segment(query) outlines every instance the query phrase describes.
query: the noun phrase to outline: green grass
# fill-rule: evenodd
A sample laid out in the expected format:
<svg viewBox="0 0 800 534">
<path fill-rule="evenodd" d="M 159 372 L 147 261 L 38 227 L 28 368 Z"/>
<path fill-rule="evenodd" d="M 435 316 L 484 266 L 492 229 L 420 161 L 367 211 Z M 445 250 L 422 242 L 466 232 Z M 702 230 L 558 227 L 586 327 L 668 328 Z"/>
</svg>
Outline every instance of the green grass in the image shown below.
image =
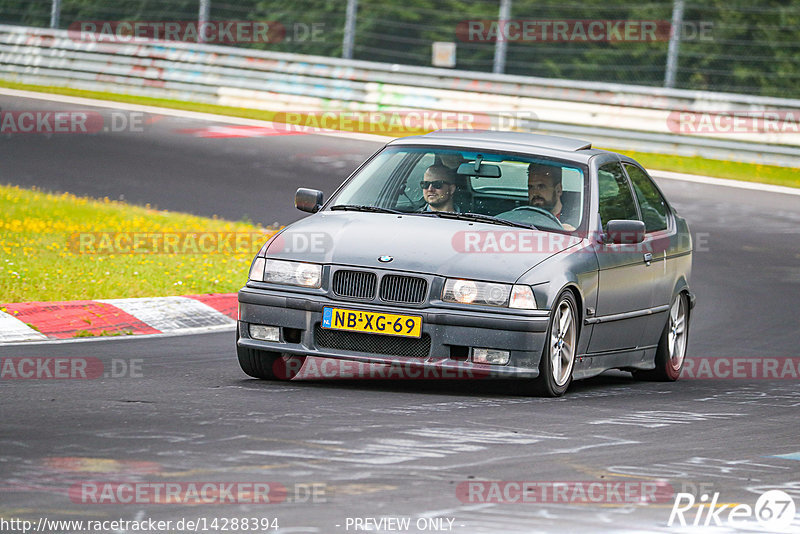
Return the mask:
<svg viewBox="0 0 800 534">
<path fill-rule="evenodd" d="M 112 331 L 102 330 L 99 332 L 95 333 L 85 330 L 79 330 L 72 335 L 76 338 L 91 337 L 113 337 L 118 336 L 133 335 L 133 332 L 129 330 L 121 331 Z"/>
<path fill-rule="evenodd" d="M 698 157 L 675 156 L 659 154 L 620 150 L 615 151 L 632 157 L 648 169 L 667 171 L 709 176 L 728 179 L 800 188 L 800 173 L 797 168 L 793 168 L 707 159 Z"/>
<path fill-rule="evenodd" d="M 800 187 L 800 173 L 797 168 L 793 168 L 718 160 L 695 157 L 628 151 L 613 148 L 618 152 L 631 156 L 649 169 L 678 172 L 792 187 Z M 0 87 L 106 100 L 177 109 L 270 121 L 281 116 L 277 112 L 190 102 L 122 94 L 23 84 L 0 80 Z M 412 131 L 388 131 L 386 135 L 394 137 L 424 133 L 421 129 Z M 371 129 L 370 133 L 382 133 Z"/>
<path fill-rule="evenodd" d="M 0 303 L 161 296 L 190 294 L 235 292 L 244 284 L 252 257 L 274 229 L 265 229 L 243 222 L 234 222 L 156 210 L 149 207 L 134 206 L 107 199 L 96 200 L 67 194 L 52 194 L 10 186 L 0 187 Z M 168 238 L 172 241 L 167 253 L 153 245 L 162 243 Z M 133 240 L 136 235 L 142 238 L 135 249 Z"/>
</svg>

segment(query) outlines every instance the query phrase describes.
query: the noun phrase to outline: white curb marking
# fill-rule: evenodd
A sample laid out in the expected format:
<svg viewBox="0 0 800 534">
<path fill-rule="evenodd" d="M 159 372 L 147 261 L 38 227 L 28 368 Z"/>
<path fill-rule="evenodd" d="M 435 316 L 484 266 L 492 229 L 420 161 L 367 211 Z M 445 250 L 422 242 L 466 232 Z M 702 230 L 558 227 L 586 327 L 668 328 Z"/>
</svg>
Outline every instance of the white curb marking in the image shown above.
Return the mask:
<svg viewBox="0 0 800 534">
<path fill-rule="evenodd" d="M 48 337 L 30 327 L 22 321 L 11 315 L 0 311 L 0 343 L 7 343 L 21 341 L 46 340 Z"/>
<path fill-rule="evenodd" d="M 174 332 L 187 331 L 191 329 L 207 329 L 211 327 L 229 326 L 235 324 L 234 320 L 222 313 L 199 301 L 185 297 L 176 296 L 172 297 L 137 298 L 133 299 L 105 299 L 96 301 L 110 304 L 133 316 L 152 327 L 162 332 Z"/>
</svg>

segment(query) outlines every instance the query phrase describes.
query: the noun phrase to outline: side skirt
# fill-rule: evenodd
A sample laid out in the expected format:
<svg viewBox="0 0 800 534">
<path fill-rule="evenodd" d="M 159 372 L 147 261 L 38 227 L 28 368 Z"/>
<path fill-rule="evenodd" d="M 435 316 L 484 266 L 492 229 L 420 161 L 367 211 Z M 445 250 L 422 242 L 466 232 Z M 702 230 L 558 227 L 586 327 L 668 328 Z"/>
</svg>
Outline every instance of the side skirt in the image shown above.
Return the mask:
<svg viewBox="0 0 800 534">
<path fill-rule="evenodd" d="M 642 347 L 630 350 L 588 354 L 579 356 L 576 360 L 573 372 L 573 380 L 579 380 L 598 375 L 607 370 L 614 369 L 619 369 L 627 371 L 634 370 L 646 370 L 655 368 L 654 362 L 657 345 Z"/>
</svg>

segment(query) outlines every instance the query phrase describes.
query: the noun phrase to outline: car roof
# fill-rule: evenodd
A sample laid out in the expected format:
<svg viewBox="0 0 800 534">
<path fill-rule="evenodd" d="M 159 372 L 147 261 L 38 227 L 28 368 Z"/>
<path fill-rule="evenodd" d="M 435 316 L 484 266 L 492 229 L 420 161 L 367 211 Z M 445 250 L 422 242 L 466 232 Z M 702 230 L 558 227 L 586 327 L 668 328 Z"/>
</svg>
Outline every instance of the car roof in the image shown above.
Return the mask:
<svg viewBox="0 0 800 534">
<path fill-rule="evenodd" d="M 517 152 L 564 158 L 585 163 L 593 156 L 601 154 L 610 155 L 617 155 L 611 152 L 591 148 L 591 142 L 572 138 L 523 132 L 484 130 L 439 130 L 423 135 L 400 138 L 388 143 L 393 146 L 411 145 L 444 146 L 459 148 L 492 150 Z"/>
</svg>

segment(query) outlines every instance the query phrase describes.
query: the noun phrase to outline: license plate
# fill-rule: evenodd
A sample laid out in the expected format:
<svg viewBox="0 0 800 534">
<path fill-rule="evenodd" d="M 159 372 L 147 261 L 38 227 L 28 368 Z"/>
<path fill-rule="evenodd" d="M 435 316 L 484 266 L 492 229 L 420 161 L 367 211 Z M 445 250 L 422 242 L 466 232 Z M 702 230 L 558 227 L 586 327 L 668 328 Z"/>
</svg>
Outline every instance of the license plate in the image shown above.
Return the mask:
<svg viewBox="0 0 800 534">
<path fill-rule="evenodd" d="M 422 317 L 404 315 L 323 307 L 322 327 L 332 329 L 417 338 L 421 337 Z"/>
</svg>

